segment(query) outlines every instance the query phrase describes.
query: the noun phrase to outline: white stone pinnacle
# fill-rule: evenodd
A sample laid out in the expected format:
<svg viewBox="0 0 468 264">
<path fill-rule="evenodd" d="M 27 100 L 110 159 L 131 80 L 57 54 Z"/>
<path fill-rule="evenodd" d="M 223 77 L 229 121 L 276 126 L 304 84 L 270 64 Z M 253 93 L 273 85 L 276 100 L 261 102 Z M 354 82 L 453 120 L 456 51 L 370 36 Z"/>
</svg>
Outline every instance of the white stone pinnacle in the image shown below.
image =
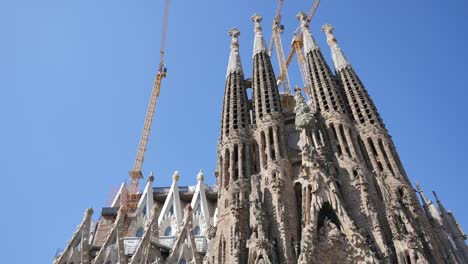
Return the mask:
<svg viewBox="0 0 468 264">
<path fill-rule="evenodd" d="M 303 34 L 304 52 L 306 54 L 314 50 L 319 49 L 318 44 L 317 46 L 316 42 L 311 33 L 308 25 L 309 23 L 307 16 L 304 12 L 299 12 L 296 17 L 301 23 L 301 30 Z"/>
<path fill-rule="evenodd" d="M 175 182 L 179 181 L 180 177 L 179 172 L 177 171 L 175 171 L 172 177 L 173 181 L 177 181 Z"/>
<path fill-rule="evenodd" d="M 322 27 L 322 31 L 326 34 L 327 38 L 327 42 L 330 47 L 331 47 L 332 59 L 333 60 L 336 71 L 339 71 L 351 65 L 348 61 L 338 44 L 336 39 L 333 33 L 333 26 L 329 24 L 327 24 Z"/>
<path fill-rule="evenodd" d="M 197 180 L 200 181 L 204 181 L 204 174 L 202 170 L 200 170 L 197 176 Z"/>
<path fill-rule="evenodd" d="M 231 48 L 227 70 L 226 77 L 231 73 L 237 72 L 239 73 L 243 73 L 242 70 L 242 66 L 239 51 L 239 47 L 238 36 L 240 35 L 240 31 L 236 28 L 232 28 L 229 32 L 229 34 L 231 37 Z"/>
<path fill-rule="evenodd" d="M 265 42 L 263 37 L 262 30 L 260 23 L 262 20 L 262 16 L 257 14 L 255 14 L 251 17 L 254 24 L 254 28 L 255 36 L 254 41 L 253 56 L 263 51 L 267 51 L 266 43 Z"/>
</svg>

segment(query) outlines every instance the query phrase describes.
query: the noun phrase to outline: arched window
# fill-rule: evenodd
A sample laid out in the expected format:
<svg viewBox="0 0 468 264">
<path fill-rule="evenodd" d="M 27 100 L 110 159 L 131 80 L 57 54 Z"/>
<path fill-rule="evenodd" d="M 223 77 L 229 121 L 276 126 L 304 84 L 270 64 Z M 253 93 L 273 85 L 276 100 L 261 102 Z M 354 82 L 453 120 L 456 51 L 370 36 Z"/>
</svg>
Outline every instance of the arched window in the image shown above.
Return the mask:
<svg viewBox="0 0 468 264">
<path fill-rule="evenodd" d="M 144 232 L 143 227 L 142 227 L 138 228 L 138 229 L 136 233 L 136 237 L 142 238 L 140 237 L 142 237 Z"/>
<path fill-rule="evenodd" d="M 172 230 L 170 226 L 166 228 L 164 234 L 164 236 L 171 236 L 172 234 Z"/>
<path fill-rule="evenodd" d="M 200 228 L 201 227 L 197 226 L 193 229 L 195 230 L 193 231 L 195 236 L 199 236 L 200 234 Z"/>
</svg>

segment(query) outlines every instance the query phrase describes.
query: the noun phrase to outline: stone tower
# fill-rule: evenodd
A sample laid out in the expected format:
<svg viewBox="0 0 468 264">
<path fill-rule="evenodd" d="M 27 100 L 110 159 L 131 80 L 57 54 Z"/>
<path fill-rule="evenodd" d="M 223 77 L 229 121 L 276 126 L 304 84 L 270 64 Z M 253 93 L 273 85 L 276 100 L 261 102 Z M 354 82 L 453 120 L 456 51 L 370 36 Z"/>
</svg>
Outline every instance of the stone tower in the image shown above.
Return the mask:
<svg viewBox="0 0 468 264">
<path fill-rule="evenodd" d="M 447 263 L 466 263 L 466 236 L 454 219 L 440 204 L 438 209 L 419 191 L 425 204 L 422 208 L 400 161 L 394 145 L 375 106 L 359 78 L 339 47 L 330 24 L 321 28 L 326 34 L 335 68 L 333 73 L 309 30 L 306 14 L 300 12 L 297 16 L 300 22 L 307 75 L 312 86 L 309 92 L 311 101 L 307 103 L 300 90 L 296 90 L 294 111 L 281 105 L 287 95 L 279 93 L 275 76 L 262 33 L 261 16 L 253 15 L 254 29 L 253 76 L 234 87 L 230 82 L 233 72 L 238 72 L 235 78 L 242 78 L 237 39 L 233 39 L 228 67 L 228 73 L 222 117 L 223 130 L 219 147 L 218 186 L 223 186 L 218 201 L 219 216 L 213 226 L 214 235 L 204 262 L 209 263 Z M 252 121 L 245 127 L 235 127 L 247 136 L 237 141 L 238 135 L 227 138 L 226 131 L 231 131 L 244 112 L 243 108 L 231 113 L 233 105 L 246 105 Z M 226 149 L 235 149 L 246 142 L 245 151 L 235 150 L 236 157 L 226 164 Z M 245 93 L 235 90 L 243 84 L 243 89 L 252 89 L 251 100 L 245 99 Z M 243 173 L 237 174 L 238 164 L 249 164 Z M 230 226 L 233 221 L 250 223 L 244 226 Z M 241 203 L 241 208 L 231 206 L 230 211 L 224 208 Z M 235 71 L 232 65 L 238 65 Z"/>
<path fill-rule="evenodd" d="M 208 255 L 216 255 L 216 259 L 224 263 L 242 263 L 247 261 L 247 253 L 244 249 L 249 235 L 248 202 L 250 190 L 250 179 L 251 171 L 255 169 L 252 162 L 253 134 L 250 126 L 251 121 L 246 89 L 246 84 L 240 59 L 238 37 L 240 33 L 235 27 L 229 32 L 231 36 L 231 48 L 226 78 L 225 94 L 223 104 L 220 141 L 218 147 L 218 172 L 217 183 L 219 187 L 218 200 L 218 221 L 217 226 L 225 227 L 217 229 L 215 237 L 211 239 L 210 248 Z"/>
<path fill-rule="evenodd" d="M 221 127 L 217 151 L 216 186 L 205 185 L 203 171 L 198 173 L 196 186 L 178 186 L 180 174 L 175 171 L 171 187 L 153 187 L 154 178 L 151 174 L 143 191 L 135 193 L 128 192 L 128 186 L 123 183 L 111 205 L 102 209 L 97 222 L 92 221 L 93 209 L 87 210 L 81 223 L 64 250 L 55 257 L 54 264 L 80 263 L 87 264 L 191 263 L 222 264 L 336 263 L 457 264 L 468 263 L 467 237 L 451 211 L 447 211 L 435 193 L 437 206 L 427 197 L 418 183 L 416 192 L 405 172 L 393 142 L 369 94 L 338 44 L 330 24 L 323 27 L 331 52 L 335 71 L 331 70 L 309 29 L 306 14 L 298 13 L 300 24 L 307 77 L 311 86 L 307 92 L 310 98 L 304 98 L 301 89 L 297 88 L 294 97 L 279 92 L 276 78 L 263 36 L 260 15 L 251 16 L 254 25 L 252 65 L 252 77 L 246 78 L 242 67 L 238 39 L 240 31 L 234 27 L 229 33 L 231 37 L 230 51 L 221 116 Z M 416 194 L 421 196 L 422 207 Z"/>
</svg>

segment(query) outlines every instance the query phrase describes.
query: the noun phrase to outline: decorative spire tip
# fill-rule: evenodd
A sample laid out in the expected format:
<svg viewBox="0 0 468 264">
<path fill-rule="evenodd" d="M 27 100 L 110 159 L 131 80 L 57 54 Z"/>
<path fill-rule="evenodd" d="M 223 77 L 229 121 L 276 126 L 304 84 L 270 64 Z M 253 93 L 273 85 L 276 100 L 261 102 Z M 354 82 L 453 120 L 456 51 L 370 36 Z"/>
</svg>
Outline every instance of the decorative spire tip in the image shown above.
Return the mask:
<svg viewBox="0 0 468 264">
<path fill-rule="evenodd" d="M 204 181 L 204 175 L 203 170 L 200 169 L 200 170 L 197 176 L 197 180 L 200 181 Z"/>
<path fill-rule="evenodd" d="M 327 38 L 327 42 L 330 47 L 331 47 L 332 57 L 334 64 L 336 70 L 339 71 L 345 68 L 350 65 L 350 64 L 339 46 L 333 32 L 334 31 L 334 27 L 330 24 L 326 24 L 322 27 L 322 31 L 326 34 Z"/>
<path fill-rule="evenodd" d="M 255 34 L 254 43 L 254 47 L 253 56 L 254 56 L 259 53 L 264 51 L 267 52 L 267 48 L 262 33 L 262 28 L 260 23 L 262 20 L 262 16 L 258 14 L 254 14 L 251 18 L 254 23 L 254 30 Z"/>
<path fill-rule="evenodd" d="M 231 30 L 230 28 L 229 35 L 233 38 L 237 38 L 240 34 L 240 30 L 235 27 L 234 26 Z"/>
<path fill-rule="evenodd" d="M 242 73 L 242 66 L 239 53 L 239 45 L 238 36 L 240 35 L 240 31 L 236 28 L 234 26 L 229 32 L 230 37 L 231 35 L 231 41 L 230 50 L 231 48 L 229 59 L 227 70 L 226 77 L 231 73 L 238 72 L 238 73 Z"/>
<path fill-rule="evenodd" d="M 149 176 L 147 180 L 149 182 L 153 182 L 154 180 L 154 175 L 153 171 L 151 171 Z"/>
<path fill-rule="evenodd" d="M 174 181 L 178 182 L 180 178 L 179 172 L 177 171 L 175 171 L 172 177 L 173 181 Z"/>
<path fill-rule="evenodd" d="M 303 12 L 299 12 L 296 17 L 300 21 L 300 25 L 303 36 L 304 49 L 304 53 L 306 54 L 314 50 L 318 49 L 318 46 L 309 29 L 309 25 L 310 21 L 307 15 Z"/>
</svg>

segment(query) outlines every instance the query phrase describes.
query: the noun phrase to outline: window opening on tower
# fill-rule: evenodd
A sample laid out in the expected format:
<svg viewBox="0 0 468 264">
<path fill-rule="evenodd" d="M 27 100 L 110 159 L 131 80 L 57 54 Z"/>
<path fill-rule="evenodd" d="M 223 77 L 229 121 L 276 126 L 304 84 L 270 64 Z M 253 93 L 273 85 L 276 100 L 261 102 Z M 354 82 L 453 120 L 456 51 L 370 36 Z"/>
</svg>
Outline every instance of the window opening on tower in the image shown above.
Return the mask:
<svg viewBox="0 0 468 264">
<path fill-rule="evenodd" d="M 276 160 L 275 146 L 274 141 L 273 128 L 271 127 L 269 127 L 268 132 L 268 138 L 270 149 L 270 156 L 271 160 Z"/>
</svg>

